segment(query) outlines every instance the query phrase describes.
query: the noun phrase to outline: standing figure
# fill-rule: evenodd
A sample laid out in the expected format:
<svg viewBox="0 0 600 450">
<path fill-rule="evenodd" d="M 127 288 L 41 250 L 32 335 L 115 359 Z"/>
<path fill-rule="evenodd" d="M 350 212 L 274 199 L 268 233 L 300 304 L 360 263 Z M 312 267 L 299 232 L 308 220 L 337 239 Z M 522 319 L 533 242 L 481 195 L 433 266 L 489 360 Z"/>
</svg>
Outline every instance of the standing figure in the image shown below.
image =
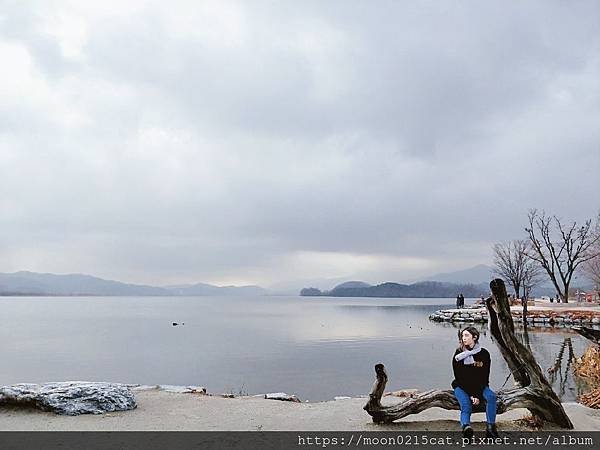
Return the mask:
<svg viewBox="0 0 600 450">
<path fill-rule="evenodd" d="M 480 332 L 470 325 L 459 332 L 459 346 L 452 357 L 452 364 L 454 375 L 452 386 L 460 407 L 460 421 L 464 438 L 470 439 L 473 435 L 473 430 L 470 424 L 470 419 L 473 407 L 485 400 L 486 410 L 486 437 L 498 438 L 498 433 L 496 427 L 496 394 L 489 386 L 489 377 L 491 365 L 491 358 L 489 352 L 480 346 L 479 342 Z"/>
<path fill-rule="evenodd" d="M 460 294 L 458 294 L 456 298 L 456 309 L 460 309 L 461 307 L 461 301 Z"/>
</svg>

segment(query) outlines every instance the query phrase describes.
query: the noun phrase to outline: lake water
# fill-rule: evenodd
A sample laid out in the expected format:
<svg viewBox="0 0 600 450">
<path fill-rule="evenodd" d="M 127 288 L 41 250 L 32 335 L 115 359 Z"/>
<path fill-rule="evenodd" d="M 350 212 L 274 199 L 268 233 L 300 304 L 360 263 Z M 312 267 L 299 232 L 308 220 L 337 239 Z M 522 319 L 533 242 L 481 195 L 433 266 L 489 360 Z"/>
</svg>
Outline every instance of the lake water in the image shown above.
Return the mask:
<svg viewBox="0 0 600 450">
<path fill-rule="evenodd" d="M 455 299 L 394 299 L 297 297 L 79 297 L 1 297 L 0 356 L 0 384 L 74 380 L 106 381 L 147 384 L 202 385 L 211 393 L 253 394 L 280 391 L 297 394 L 302 400 L 327 400 L 337 396 L 354 396 L 368 394 L 374 379 L 374 363 L 385 363 L 389 378 L 387 390 L 410 388 L 448 388 L 452 379 L 451 358 L 457 343 L 457 328 L 451 324 L 430 322 L 427 317 L 432 311 L 454 305 Z M 552 376 L 555 391 L 566 401 L 573 401 L 585 386 L 575 379 L 568 363 L 569 351 L 579 357 L 589 345 L 586 340 L 566 330 L 538 332 L 530 327 L 529 342 L 543 370 L 553 366 L 562 347 L 564 359 Z M 492 354 L 491 387 L 498 390 L 510 372 L 483 326 L 482 343 Z M 173 327 L 173 322 L 186 324 Z"/>
</svg>

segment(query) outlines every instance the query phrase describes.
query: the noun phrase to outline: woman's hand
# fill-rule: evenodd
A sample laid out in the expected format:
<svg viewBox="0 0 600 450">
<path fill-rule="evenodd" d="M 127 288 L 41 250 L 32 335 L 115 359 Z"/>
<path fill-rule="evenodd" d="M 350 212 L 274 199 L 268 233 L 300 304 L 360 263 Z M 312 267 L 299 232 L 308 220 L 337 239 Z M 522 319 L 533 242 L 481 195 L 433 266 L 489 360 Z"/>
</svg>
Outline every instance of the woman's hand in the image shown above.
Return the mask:
<svg viewBox="0 0 600 450">
<path fill-rule="evenodd" d="M 479 405 L 480 402 L 478 398 L 476 397 L 471 397 L 472 404 L 476 406 Z"/>
</svg>

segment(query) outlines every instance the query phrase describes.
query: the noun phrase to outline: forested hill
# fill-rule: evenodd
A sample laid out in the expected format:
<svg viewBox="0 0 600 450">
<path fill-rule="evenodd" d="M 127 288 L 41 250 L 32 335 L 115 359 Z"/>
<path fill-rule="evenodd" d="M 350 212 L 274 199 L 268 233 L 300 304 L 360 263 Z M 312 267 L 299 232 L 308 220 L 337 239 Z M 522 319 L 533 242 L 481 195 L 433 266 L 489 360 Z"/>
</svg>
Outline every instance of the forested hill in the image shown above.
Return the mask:
<svg viewBox="0 0 600 450">
<path fill-rule="evenodd" d="M 431 281 L 425 281 L 408 285 L 391 282 L 383 283 L 375 286 L 347 287 L 340 285 L 329 291 L 323 291 L 313 288 L 306 288 L 301 290 L 300 295 L 305 296 L 360 297 L 379 297 L 402 298 L 450 298 L 455 297 L 461 292 L 466 298 L 472 298 L 489 295 L 489 287 L 487 283 L 475 284 L 463 284 L 447 283 Z"/>
</svg>

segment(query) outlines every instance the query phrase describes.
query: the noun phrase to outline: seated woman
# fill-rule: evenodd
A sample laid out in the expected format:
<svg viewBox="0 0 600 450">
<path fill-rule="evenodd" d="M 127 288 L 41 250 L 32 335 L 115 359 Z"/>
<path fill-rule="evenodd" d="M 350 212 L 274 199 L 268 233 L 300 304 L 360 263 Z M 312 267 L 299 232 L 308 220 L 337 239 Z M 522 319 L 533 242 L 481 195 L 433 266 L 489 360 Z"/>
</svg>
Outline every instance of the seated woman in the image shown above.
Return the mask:
<svg viewBox="0 0 600 450">
<path fill-rule="evenodd" d="M 452 385 L 461 410 L 460 419 L 464 437 L 469 438 L 473 437 L 473 430 L 470 424 L 470 419 L 473 405 L 478 406 L 482 400 L 486 402 L 486 417 L 487 421 L 486 436 L 496 438 L 498 434 L 495 423 L 496 415 L 496 394 L 489 387 L 489 379 L 491 360 L 489 352 L 480 346 L 479 341 L 480 333 L 476 328 L 469 326 L 459 332 L 459 346 L 452 359 L 454 378 Z"/>
</svg>

